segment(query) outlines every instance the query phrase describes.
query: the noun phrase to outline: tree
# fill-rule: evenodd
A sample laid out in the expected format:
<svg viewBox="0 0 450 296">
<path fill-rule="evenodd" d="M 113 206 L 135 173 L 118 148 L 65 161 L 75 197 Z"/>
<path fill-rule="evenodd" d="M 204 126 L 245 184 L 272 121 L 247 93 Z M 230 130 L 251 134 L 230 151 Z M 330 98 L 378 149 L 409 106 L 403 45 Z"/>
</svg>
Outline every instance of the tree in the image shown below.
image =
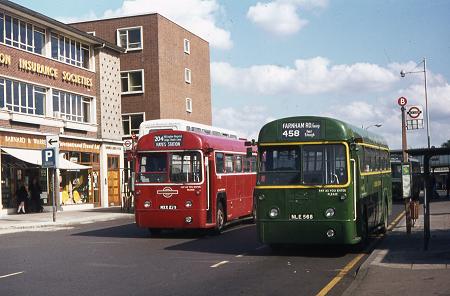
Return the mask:
<svg viewBox="0 0 450 296">
<path fill-rule="evenodd" d="M 441 147 L 446 148 L 450 148 L 450 140 L 448 140 L 442 144 Z"/>
</svg>

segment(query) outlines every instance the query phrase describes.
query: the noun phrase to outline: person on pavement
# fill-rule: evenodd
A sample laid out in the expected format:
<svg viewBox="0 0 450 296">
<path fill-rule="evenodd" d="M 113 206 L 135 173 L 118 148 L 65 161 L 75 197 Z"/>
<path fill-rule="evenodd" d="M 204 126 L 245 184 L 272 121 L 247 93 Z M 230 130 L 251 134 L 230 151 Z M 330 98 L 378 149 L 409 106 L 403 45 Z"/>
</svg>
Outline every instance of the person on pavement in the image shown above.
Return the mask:
<svg viewBox="0 0 450 296">
<path fill-rule="evenodd" d="M 31 207 L 34 212 L 41 212 L 43 211 L 43 207 L 42 207 L 40 195 L 41 195 L 42 191 L 37 177 L 34 177 L 31 184 L 29 188 L 30 192 L 31 200 Z"/>
<path fill-rule="evenodd" d="M 19 188 L 16 194 L 18 204 L 19 204 L 17 212 L 19 215 L 22 211 L 23 214 L 25 214 L 25 203 L 28 199 L 28 192 L 26 187 L 22 181 L 19 185 Z"/>
</svg>

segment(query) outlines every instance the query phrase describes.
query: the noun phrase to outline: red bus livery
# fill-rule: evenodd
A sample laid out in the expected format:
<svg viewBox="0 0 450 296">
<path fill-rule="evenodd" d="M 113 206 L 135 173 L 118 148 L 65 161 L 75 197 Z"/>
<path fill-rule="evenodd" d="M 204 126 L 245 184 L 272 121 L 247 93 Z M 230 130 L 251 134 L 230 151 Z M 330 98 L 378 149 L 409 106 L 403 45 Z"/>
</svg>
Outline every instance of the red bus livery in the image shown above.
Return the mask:
<svg viewBox="0 0 450 296">
<path fill-rule="evenodd" d="M 135 191 L 135 215 L 137 226 L 156 232 L 165 229 L 198 228 L 215 228 L 219 233 L 225 224 L 234 220 L 254 215 L 254 205 L 253 192 L 256 181 L 256 152 L 251 156 L 247 156 L 244 140 L 233 139 L 186 131 L 160 130 L 145 135 L 140 138 L 135 149 L 136 162 Z"/>
</svg>

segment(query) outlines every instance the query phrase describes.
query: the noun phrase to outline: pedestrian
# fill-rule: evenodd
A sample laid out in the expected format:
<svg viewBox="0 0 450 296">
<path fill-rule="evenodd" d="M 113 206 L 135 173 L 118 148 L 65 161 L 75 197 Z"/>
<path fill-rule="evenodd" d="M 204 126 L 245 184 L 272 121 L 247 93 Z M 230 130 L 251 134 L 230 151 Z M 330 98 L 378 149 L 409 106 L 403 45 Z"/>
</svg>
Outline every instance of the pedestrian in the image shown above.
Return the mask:
<svg viewBox="0 0 450 296">
<path fill-rule="evenodd" d="M 18 208 L 17 212 L 19 215 L 22 211 L 23 214 L 25 214 L 25 203 L 27 202 L 28 198 L 28 192 L 26 187 L 23 182 L 21 182 L 18 187 L 18 189 L 16 193 L 16 196 L 18 204 Z"/>
<path fill-rule="evenodd" d="M 34 177 L 31 184 L 30 185 L 29 189 L 31 198 L 31 207 L 33 211 L 38 213 L 43 211 L 43 207 L 42 207 L 40 195 L 41 195 L 42 191 L 37 177 Z"/>
</svg>

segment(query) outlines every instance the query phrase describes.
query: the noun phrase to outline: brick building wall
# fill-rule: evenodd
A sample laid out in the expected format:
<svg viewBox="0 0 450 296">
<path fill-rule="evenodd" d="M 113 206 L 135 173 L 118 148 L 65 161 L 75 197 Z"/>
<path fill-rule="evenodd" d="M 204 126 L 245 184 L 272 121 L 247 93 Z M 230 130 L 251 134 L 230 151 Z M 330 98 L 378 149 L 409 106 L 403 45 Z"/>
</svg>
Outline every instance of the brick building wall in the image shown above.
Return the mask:
<svg viewBox="0 0 450 296">
<path fill-rule="evenodd" d="M 193 121 L 210 125 L 212 121 L 211 110 L 210 69 L 209 46 L 207 42 L 159 14 L 147 14 L 135 16 L 76 23 L 70 25 L 87 32 L 95 32 L 96 36 L 115 44 L 117 43 L 117 29 L 141 26 L 143 35 L 142 50 L 130 51 L 121 55 L 121 71 L 144 69 L 144 93 L 138 94 L 122 94 L 122 114 L 145 112 L 145 119 L 175 118 Z M 185 67 L 192 70 L 192 84 L 185 83 L 184 74 Z M 185 54 L 183 44 L 186 37 L 191 43 L 191 54 Z M 186 112 L 186 98 L 191 98 L 193 102 L 193 113 Z"/>
</svg>

